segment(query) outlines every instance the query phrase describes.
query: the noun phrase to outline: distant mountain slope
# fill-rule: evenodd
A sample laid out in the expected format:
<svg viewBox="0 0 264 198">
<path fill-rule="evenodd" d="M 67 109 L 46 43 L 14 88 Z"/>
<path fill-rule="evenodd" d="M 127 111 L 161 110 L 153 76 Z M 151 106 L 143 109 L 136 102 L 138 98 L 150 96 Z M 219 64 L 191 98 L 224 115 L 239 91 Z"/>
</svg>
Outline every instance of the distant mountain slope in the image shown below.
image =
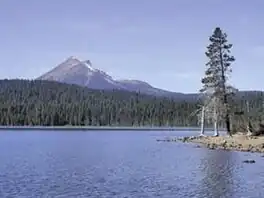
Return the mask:
<svg viewBox="0 0 264 198">
<path fill-rule="evenodd" d="M 156 95 L 160 95 L 177 94 L 174 92 L 172 92 L 157 88 L 154 87 L 147 83 L 143 81 L 135 80 L 118 80 L 116 81 L 123 85 L 123 88 L 124 86 L 126 90 L 135 91 L 139 91 L 143 93 Z"/>
<path fill-rule="evenodd" d="M 186 97 L 185 94 L 172 92 L 156 88 L 147 83 L 143 81 L 135 80 L 116 80 L 104 72 L 100 70 L 93 68 L 90 61 L 81 61 L 74 57 L 69 57 L 69 58 L 50 71 L 43 75 L 37 78 L 37 80 L 44 80 L 61 82 L 70 84 L 74 84 L 94 89 L 100 89 L 104 90 L 115 89 L 121 90 L 120 89 L 128 91 L 139 92 L 152 95 L 161 96 L 181 97 Z"/>
<path fill-rule="evenodd" d="M 188 94 L 173 92 L 157 88 L 152 86 L 146 82 L 138 80 L 115 80 L 109 75 L 103 71 L 93 68 L 91 63 L 89 60 L 85 61 L 81 61 L 74 57 L 70 57 L 50 71 L 43 75 L 37 78 L 37 80 L 46 80 L 78 85 L 83 87 L 87 87 L 92 89 L 109 90 L 121 90 L 135 92 L 139 92 L 145 94 L 157 96 L 162 96 L 171 97 L 175 99 L 188 101 L 193 100 L 198 100 L 199 96 L 199 93 Z M 260 91 L 240 91 L 237 95 L 240 99 L 241 97 L 246 98 L 250 97 L 255 94 L 258 95 Z"/>
<path fill-rule="evenodd" d="M 113 78 L 105 73 L 105 72 L 92 68 L 90 61 L 81 61 L 76 58 L 72 57 L 70 57 L 65 61 L 60 64 L 52 70 L 43 75 L 36 79 L 39 80 L 45 80 L 61 82 L 70 84 L 74 84 L 91 88 L 96 89 L 124 89 L 121 84 L 112 79 Z"/>
</svg>

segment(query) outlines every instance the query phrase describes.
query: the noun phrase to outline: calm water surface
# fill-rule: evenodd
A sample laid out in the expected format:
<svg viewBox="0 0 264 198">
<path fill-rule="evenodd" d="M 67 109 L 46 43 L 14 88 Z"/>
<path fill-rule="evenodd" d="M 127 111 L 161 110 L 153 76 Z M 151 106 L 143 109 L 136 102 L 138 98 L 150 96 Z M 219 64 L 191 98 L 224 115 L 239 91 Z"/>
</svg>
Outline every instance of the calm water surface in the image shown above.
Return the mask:
<svg viewBox="0 0 264 198">
<path fill-rule="evenodd" d="M 132 197 L 139 198 L 153 198 L 157 197 L 172 198 L 190 197 L 201 198 L 216 198 L 220 197 L 235 198 L 264 198 L 264 158 L 259 154 L 252 154 L 209 150 L 202 148 L 195 148 L 192 144 L 159 142 L 155 140 L 173 136 L 191 135 L 198 132 L 182 132 L 178 131 L 170 132 L 142 132 L 138 131 L 122 132 L 107 131 L 101 132 L 66 132 L 60 131 L 52 132 L 28 131 L 6 132 L 2 131 L 0 135 L 0 197 L 22 197 L 31 198 L 44 197 L 69 197 L 128 198 Z M 256 159 L 256 164 L 245 164 L 241 162 L 246 159 Z"/>
</svg>

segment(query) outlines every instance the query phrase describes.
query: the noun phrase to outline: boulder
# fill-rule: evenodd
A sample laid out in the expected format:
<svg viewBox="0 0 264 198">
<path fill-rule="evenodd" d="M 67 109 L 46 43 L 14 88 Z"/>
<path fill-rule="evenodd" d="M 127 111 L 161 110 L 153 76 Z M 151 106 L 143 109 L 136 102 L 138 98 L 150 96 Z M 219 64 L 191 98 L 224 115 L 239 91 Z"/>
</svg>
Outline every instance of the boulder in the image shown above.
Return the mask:
<svg viewBox="0 0 264 198">
<path fill-rule="evenodd" d="M 255 160 L 250 160 L 252 159 L 248 160 L 244 160 L 243 163 L 255 163 Z"/>
</svg>

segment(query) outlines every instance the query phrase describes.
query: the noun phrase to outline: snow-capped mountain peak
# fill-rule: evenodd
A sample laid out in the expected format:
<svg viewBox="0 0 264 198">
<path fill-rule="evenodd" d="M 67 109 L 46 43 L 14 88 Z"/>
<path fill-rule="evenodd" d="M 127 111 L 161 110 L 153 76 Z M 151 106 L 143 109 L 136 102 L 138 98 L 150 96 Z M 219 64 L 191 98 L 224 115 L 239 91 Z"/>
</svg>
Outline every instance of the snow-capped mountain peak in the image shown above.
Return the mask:
<svg viewBox="0 0 264 198">
<path fill-rule="evenodd" d="M 121 89 L 123 88 L 121 84 L 117 82 L 110 76 L 104 72 L 94 68 L 92 65 L 90 60 L 82 61 L 77 58 L 73 56 L 71 56 L 63 62 L 53 69 L 45 74 L 36 79 L 41 80 L 49 80 L 67 83 L 70 84 L 76 84 L 82 86 L 86 86 L 90 88 L 97 89 Z"/>
<path fill-rule="evenodd" d="M 81 63 L 81 61 L 77 58 L 73 56 L 72 56 L 68 58 L 67 58 L 64 62 L 60 63 L 64 65 L 65 68 L 67 64 L 68 67 L 73 67 L 73 66 Z"/>
<path fill-rule="evenodd" d="M 86 60 L 86 61 L 81 62 L 88 68 L 92 71 L 96 71 L 98 70 L 94 68 L 93 69 L 92 64 L 90 60 Z"/>
<path fill-rule="evenodd" d="M 82 61 L 77 58 L 78 57 L 71 56 L 53 69 L 45 74 L 36 79 L 41 80 L 45 80 L 56 81 L 71 84 L 75 84 L 95 89 L 112 89 L 110 90 L 116 89 L 120 89 L 130 91 L 139 91 L 143 93 L 150 94 L 158 95 L 166 93 L 170 93 L 170 92 L 153 87 L 149 84 L 143 81 L 135 80 L 115 80 L 109 75 L 105 72 L 98 69 L 94 68 L 90 60 Z"/>
</svg>

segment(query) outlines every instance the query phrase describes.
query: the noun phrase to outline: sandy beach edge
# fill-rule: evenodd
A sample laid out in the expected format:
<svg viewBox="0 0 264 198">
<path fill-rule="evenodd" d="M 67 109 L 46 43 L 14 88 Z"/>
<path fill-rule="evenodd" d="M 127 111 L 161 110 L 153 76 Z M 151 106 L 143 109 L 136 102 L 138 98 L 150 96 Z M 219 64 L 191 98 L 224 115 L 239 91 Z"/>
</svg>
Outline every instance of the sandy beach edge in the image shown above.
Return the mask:
<svg viewBox="0 0 264 198">
<path fill-rule="evenodd" d="M 210 149 L 220 149 L 233 151 L 252 152 L 264 153 L 264 136 L 249 136 L 241 134 L 236 134 L 231 137 L 232 136 L 220 136 L 216 137 L 212 136 L 196 136 L 184 137 L 174 138 L 163 140 L 156 140 L 159 141 L 179 141 L 187 143 L 194 143 L 198 145 L 204 146 Z"/>
</svg>

